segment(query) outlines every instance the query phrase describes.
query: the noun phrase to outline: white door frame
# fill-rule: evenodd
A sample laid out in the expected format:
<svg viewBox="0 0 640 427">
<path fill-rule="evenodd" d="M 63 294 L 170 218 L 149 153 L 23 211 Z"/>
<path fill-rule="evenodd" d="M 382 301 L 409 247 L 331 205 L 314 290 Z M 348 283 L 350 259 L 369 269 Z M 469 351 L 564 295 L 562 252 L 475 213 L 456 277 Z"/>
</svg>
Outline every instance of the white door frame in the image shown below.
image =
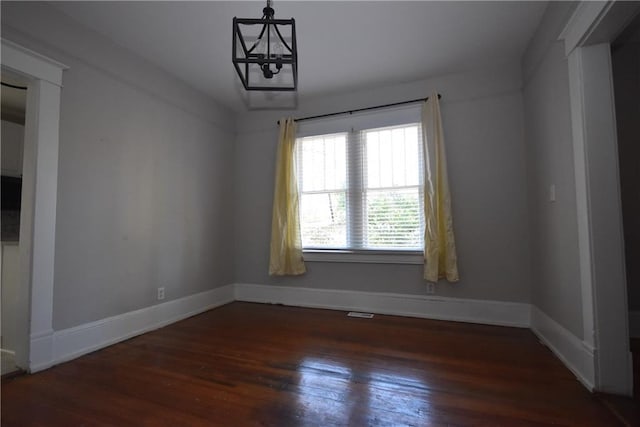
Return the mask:
<svg viewBox="0 0 640 427">
<path fill-rule="evenodd" d="M 25 127 L 22 195 L 20 233 L 20 270 L 22 297 L 29 308 L 29 318 L 24 320 L 28 327 L 24 335 L 28 338 L 18 364 L 32 372 L 47 368 L 53 364 L 53 302 L 55 235 L 57 190 L 60 101 L 63 71 L 69 67 L 7 40 L 1 39 L 1 61 L 3 69 L 24 77 L 28 85 Z"/>
<path fill-rule="evenodd" d="M 633 391 L 632 361 L 629 342 L 627 293 L 624 259 L 624 251 L 614 98 L 610 51 L 610 44 L 630 21 L 640 4 L 615 2 L 580 2 L 559 38 L 564 41 L 568 60 L 578 219 L 579 252 L 582 294 L 584 343 L 594 352 L 593 382 L 596 390 L 616 394 L 631 395 Z"/>
</svg>

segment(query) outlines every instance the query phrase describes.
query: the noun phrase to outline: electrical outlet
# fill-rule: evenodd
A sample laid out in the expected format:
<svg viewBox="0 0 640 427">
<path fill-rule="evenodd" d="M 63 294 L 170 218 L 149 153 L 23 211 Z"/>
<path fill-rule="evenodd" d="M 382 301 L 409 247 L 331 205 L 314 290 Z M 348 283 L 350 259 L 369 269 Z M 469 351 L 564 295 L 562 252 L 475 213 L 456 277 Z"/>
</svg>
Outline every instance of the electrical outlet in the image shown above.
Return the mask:
<svg viewBox="0 0 640 427">
<path fill-rule="evenodd" d="M 163 287 L 159 287 L 161 288 L 157 288 L 157 299 L 159 300 L 163 300 L 165 296 L 165 288 Z"/>
<path fill-rule="evenodd" d="M 435 294 L 435 283 L 427 283 L 426 286 L 426 293 L 429 294 Z"/>
</svg>

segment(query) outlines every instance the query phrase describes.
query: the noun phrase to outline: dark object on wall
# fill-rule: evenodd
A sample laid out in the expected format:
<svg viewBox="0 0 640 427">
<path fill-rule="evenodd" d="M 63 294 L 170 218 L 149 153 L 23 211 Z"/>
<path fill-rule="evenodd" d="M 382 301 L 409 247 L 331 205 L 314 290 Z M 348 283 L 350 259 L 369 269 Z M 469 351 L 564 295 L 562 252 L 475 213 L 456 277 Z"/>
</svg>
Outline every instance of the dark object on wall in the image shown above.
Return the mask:
<svg viewBox="0 0 640 427">
<path fill-rule="evenodd" d="M 426 102 L 430 97 L 420 98 L 411 100 L 398 102 L 387 104 L 368 107 L 356 109 L 317 115 L 299 118 L 294 119 L 295 122 L 299 122 L 316 119 L 348 114 L 351 115 L 351 114 L 365 111 L 381 109 L 397 106 L 414 103 L 421 102 Z M 438 94 L 438 99 L 442 98 L 441 94 Z M 277 121 L 278 126 L 281 121 Z"/>
<path fill-rule="evenodd" d="M 0 237 L 2 241 L 19 241 L 20 218 L 21 198 L 22 177 L 1 176 L 0 200 L 1 208 L 1 233 Z"/>
<path fill-rule="evenodd" d="M 1 176 L 1 211 L 19 211 L 21 206 L 21 196 L 22 178 L 18 177 L 4 176 Z"/>
<path fill-rule="evenodd" d="M 294 19 L 274 19 L 275 12 L 271 5 L 271 0 L 268 0 L 261 19 L 233 18 L 233 63 L 245 90 L 266 91 L 297 91 L 297 49 Z"/>
<path fill-rule="evenodd" d="M 23 86 L 15 85 L 3 82 L 0 83 L 3 86 L 15 89 L 23 90 L 27 90 L 29 88 L 25 86 Z"/>
</svg>

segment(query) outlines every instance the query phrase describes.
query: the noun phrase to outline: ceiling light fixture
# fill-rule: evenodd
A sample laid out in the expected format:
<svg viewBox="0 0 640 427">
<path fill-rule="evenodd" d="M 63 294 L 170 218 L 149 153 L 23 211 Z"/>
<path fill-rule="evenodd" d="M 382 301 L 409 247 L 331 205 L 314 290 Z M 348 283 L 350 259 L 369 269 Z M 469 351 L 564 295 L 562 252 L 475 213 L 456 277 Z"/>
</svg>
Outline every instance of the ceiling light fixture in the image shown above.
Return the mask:
<svg viewBox="0 0 640 427">
<path fill-rule="evenodd" d="M 274 19 L 275 12 L 271 0 L 267 0 L 267 5 L 263 10 L 263 15 L 261 19 L 233 18 L 233 63 L 245 89 L 260 91 L 297 91 L 297 49 L 294 19 Z"/>
</svg>

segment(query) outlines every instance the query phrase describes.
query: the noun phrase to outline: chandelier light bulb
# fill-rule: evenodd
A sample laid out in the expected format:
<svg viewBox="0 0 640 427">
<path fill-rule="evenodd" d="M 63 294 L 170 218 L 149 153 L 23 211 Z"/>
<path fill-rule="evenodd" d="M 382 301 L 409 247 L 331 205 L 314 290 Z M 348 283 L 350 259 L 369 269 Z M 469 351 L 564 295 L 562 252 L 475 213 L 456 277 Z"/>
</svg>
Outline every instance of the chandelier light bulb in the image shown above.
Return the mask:
<svg viewBox="0 0 640 427">
<path fill-rule="evenodd" d="M 274 58 L 278 59 L 282 59 L 284 51 L 284 47 L 279 41 L 275 41 L 277 42 L 273 43 L 271 51 Z"/>
</svg>

